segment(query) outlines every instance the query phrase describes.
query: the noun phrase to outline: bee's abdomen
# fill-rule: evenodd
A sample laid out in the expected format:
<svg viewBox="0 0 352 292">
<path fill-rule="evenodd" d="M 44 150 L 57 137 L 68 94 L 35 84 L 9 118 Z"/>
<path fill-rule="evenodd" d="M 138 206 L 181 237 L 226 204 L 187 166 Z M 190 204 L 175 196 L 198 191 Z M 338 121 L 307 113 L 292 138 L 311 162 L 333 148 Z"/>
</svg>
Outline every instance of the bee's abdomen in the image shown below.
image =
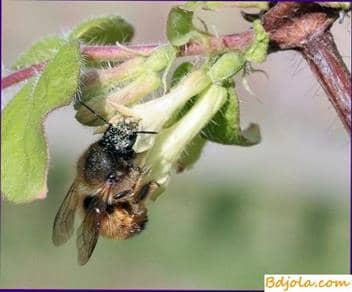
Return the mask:
<svg viewBox="0 0 352 292">
<path fill-rule="evenodd" d="M 108 238 L 119 239 L 126 239 L 138 234 L 144 230 L 147 222 L 147 217 L 146 213 L 141 216 L 135 216 L 131 215 L 119 208 L 115 208 L 112 213 L 108 214 L 102 221 L 100 227 L 100 235 Z"/>
</svg>

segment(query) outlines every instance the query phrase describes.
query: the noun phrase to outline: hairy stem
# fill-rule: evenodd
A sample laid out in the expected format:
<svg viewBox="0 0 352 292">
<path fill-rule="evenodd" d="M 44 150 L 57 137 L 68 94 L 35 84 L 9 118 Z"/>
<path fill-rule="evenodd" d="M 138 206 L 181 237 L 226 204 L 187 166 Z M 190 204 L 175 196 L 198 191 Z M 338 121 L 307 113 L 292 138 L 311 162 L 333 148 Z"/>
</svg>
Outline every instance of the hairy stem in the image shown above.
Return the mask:
<svg viewBox="0 0 352 292">
<path fill-rule="evenodd" d="M 351 133 L 351 76 L 338 51 L 331 35 L 328 30 L 337 17 L 337 10 L 323 7 L 315 3 L 279 2 L 266 12 L 262 19 L 263 26 L 269 34 L 272 43 L 281 49 L 298 49 L 304 56 L 316 77 L 324 89 L 348 132 Z M 198 43 L 190 42 L 178 50 L 178 56 L 206 55 L 212 53 L 227 51 L 240 51 L 249 47 L 254 38 L 254 31 L 248 31 L 243 33 L 221 36 L 212 38 L 207 46 Z M 123 61 L 139 55 L 150 55 L 159 45 L 153 44 L 151 45 L 132 45 L 127 47 L 119 46 L 90 46 L 82 47 L 82 53 L 89 59 L 95 61 Z M 46 63 L 41 63 L 13 73 L 1 80 L 1 88 L 3 89 L 34 76 L 45 67 Z"/>
<path fill-rule="evenodd" d="M 33 65 L 29 67 L 22 70 L 17 71 L 5 77 L 1 80 L 1 89 L 4 89 L 18 83 L 28 79 L 36 75 L 42 71 L 45 67 L 46 65 L 46 61 L 42 63 Z"/>
<path fill-rule="evenodd" d="M 351 76 L 337 49 L 332 36 L 330 32 L 326 32 L 305 45 L 302 52 L 304 56 L 321 85 L 327 94 L 331 102 L 348 132 L 351 132 Z"/>
<path fill-rule="evenodd" d="M 254 31 L 248 31 L 240 33 L 211 38 L 209 46 L 205 46 L 199 43 L 191 42 L 185 45 L 179 50 L 178 55 L 180 57 L 184 56 L 205 55 L 211 53 L 221 52 L 226 50 L 241 51 L 249 47 L 254 38 Z M 82 54 L 84 54 L 87 59 L 100 62 L 103 61 L 123 61 L 139 55 L 150 55 L 156 48 L 160 47 L 160 44 L 153 44 L 151 45 L 132 45 L 127 47 L 119 46 L 88 46 L 82 47 Z M 2 79 L 1 84 L 1 89 L 4 89 L 10 86 L 30 78 L 39 73 L 45 68 L 46 63 L 41 63 L 15 72 Z"/>
</svg>

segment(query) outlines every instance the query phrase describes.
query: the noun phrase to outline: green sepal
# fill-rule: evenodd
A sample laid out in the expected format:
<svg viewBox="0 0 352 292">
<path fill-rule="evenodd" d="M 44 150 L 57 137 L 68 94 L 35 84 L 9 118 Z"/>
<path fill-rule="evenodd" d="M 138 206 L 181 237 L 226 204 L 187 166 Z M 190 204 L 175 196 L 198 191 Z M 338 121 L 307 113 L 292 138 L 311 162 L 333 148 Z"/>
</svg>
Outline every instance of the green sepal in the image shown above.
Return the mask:
<svg viewBox="0 0 352 292">
<path fill-rule="evenodd" d="M 184 45 L 192 40 L 199 42 L 205 45 L 208 45 L 209 39 L 209 34 L 196 28 L 193 23 L 194 12 L 183 9 L 180 7 L 173 7 L 169 13 L 167 24 L 167 37 L 170 43 L 174 46 L 178 47 Z"/>
<path fill-rule="evenodd" d="M 255 32 L 255 38 L 253 42 L 250 47 L 246 50 L 245 55 L 245 59 L 248 61 L 257 63 L 261 63 L 265 61 L 266 59 L 268 49 L 269 45 L 269 36 L 263 27 L 260 21 L 261 20 L 255 20 L 252 25 L 253 25 L 253 29 Z"/>
<path fill-rule="evenodd" d="M 248 128 L 242 131 L 240 127 L 240 114 L 239 103 L 238 98 L 233 87 L 228 87 L 228 93 L 227 100 L 219 111 L 209 123 L 202 131 L 202 137 L 210 141 L 222 144 L 229 145 L 233 145 L 250 146 L 255 145 L 259 143 L 261 139 L 260 133 L 258 125 L 254 124 L 250 124 Z"/>
</svg>

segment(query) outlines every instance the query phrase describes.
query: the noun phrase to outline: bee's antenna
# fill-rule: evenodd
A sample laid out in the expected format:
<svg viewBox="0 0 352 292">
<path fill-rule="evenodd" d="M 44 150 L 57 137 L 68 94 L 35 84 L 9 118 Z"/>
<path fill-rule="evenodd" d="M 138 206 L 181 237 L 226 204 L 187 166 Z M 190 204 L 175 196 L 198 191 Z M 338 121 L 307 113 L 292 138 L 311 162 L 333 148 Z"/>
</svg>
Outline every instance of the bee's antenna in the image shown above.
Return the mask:
<svg viewBox="0 0 352 292">
<path fill-rule="evenodd" d="M 94 110 L 82 101 L 78 93 L 76 96 L 76 100 L 83 106 L 87 109 L 98 118 L 105 122 L 106 124 L 111 125 L 111 123 L 102 116 L 99 114 Z"/>
<path fill-rule="evenodd" d="M 158 132 L 154 131 L 136 131 L 133 133 L 140 134 L 158 134 Z"/>
</svg>

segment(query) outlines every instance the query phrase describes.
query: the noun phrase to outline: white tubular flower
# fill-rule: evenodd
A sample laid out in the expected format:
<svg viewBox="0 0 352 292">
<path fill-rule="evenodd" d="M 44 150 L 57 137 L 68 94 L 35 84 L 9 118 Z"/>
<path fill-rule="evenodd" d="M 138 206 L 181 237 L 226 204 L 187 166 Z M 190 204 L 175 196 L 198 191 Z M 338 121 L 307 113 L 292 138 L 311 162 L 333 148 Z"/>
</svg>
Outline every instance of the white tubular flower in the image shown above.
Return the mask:
<svg viewBox="0 0 352 292">
<path fill-rule="evenodd" d="M 180 109 L 190 98 L 198 94 L 211 85 L 211 81 L 205 70 L 198 70 L 189 74 L 189 75 L 167 94 L 161 97 L 148 102 L 136 105 L 131 108 L 131 110 L 136 116 L 141 118 L 142 129 L 150 131 L 155 131 L 159 132 L 176 111 Z M 136 152 L 143 152 L 152 146 L 154 137 L 147 135 L 149 136 L 140 135 L 135 146 Z"/>
<path fill-rule="evenodd" d="M 164 187 L 167 182 L 170 171 L 179 158 L 183 150 L 191 141 L 204 127 L 218 111 L 225 102 L 227 95 L 226 89 L 217 85 L 213 85 L 202 93 L 196 102 L 190 110 L 182 119 L 172 126 L 162 131 L 156 138 L 153 146 L 148 152 L 145 159 L 145 168 L 149 170 L 143 180 L 146 183 L 153 181 L 157 182 L 160 186 Z"/>
</svg>

